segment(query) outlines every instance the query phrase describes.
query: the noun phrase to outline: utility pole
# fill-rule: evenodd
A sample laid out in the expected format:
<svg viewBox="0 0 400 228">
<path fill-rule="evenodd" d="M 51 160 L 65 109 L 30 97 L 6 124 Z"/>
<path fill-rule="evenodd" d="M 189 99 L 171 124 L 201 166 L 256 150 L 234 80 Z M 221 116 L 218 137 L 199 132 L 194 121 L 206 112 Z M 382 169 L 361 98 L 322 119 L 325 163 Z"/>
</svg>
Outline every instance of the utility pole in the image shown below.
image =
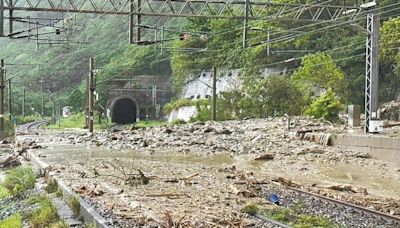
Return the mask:
<svg viewBox="0 0 400 228">
<path fill-rule="evenodd" d="M 137 27 L 137 40 L 138 42 L 141 41 L 141 19 L 142 15 L 140 14 L 142 5 L 141 2 L 141 0 L 137 0 L 137 6 L 136 10 L 138 14 L 137 15 L 137 19 L 136 21 L 138 26 Z"/>
<path fill-rule="evenodd" d="M 164 26 L 161 26 L 161 41 L 165 40 L 164 39 Z M 163 42 L 160 42 L 161 52 L 161 56 L 163 53 Z"/>
<path fill-rule="evenodd" d="M 39 81 L 41 84 L 41 96 L 42 94 L 41 99 L 41 116 L 43 119 L 44 111 L 44 97 L 43 84 L 44 80 L 42 79 L 39 80 Z"/>
<path fill-rule="evenodd" d="M 5 66 L 4 61 L 2 58 L 0 61 L 0 98 L 0 133 L 3 134 L 4 132 L 4 106 L 3 108 L 4 102 L 4 80 Z"/>
<path fill-rule="evenodd" d="M 374 9 L 367 14 L 367 28 L 366 51 L 366 73 L 365 96 L 365 131 L 366 133 L 370 132 L 370 124 L 371 120 L 377 120 L 378 118 L 377 114 L 378 104 L 378 87 L 379 65 L 378 61 L 379 29 L 380 20 L 379 11 L 379 6 L 377 2 L 377 4 L 370 6 Z M 366 5 L 366 7 L 371 7 L 367 5 Z"/>
<path fill-rule="evenodd" d="M 243 48 L 245 48 L 247 47 L 247 43 L 248 27 L 248 19 L 250 7 L 249 0 L 245 0 L 245 6 L 244 8 L 245 12 L 243 24 Z"/>
<path fill-rule="evenodd" d="M 215 121 L 216 121 L 216 73 L 217 75 L 216 67 L 213 67 L 212 78 L 212 120 Z"/>
<path fill-rule="evenodd" d="M 12 7 L 10 7 L 9 12 L 9 34 L 12 34 L 13 32 L 13 13 L 14 9 L 13 11 Z M 9 0 L 9 6 L 13 6 L 13 1 L 11 0 Z"/>
<path fill-rule="evenodd" d="M 4 1 L 2 0 L 0 2 L 0 37 L 3 37 L 4 35 Z"/>
<path fill-rule="evenodd" d="M 9 78 L 8 81 L 8 106 L 9 116 L 9 120 L 12 121 L 12 104 L 11 100 L 12 98 L 11 94 L 12 96 L 11 83 L 11 78 Z"/>
<path fill-rule="evenodd" d="M 129 23 L 129 40 L 130 44 L 133 44 L 134 42 L 134 34 L 133 30 L 134 24 L 134 16 L 133 14 L 135 6 L 134 4 L 134 0 L 130 0 L 130 6 Z"/>
<path fill-rule="evenodd" d="M 22 106 L 22 118 L 26 117 L 25 116 L 25 94 L 26 94 L 25 90 L 25 86 L 23 87 L 23 91 Z"/>
<path fill-rule="evenodd" d="M 92 57 L 90 57 L 89 60 L 89 82 L 88 105 L 89 108 L 88 113 L 88 126 L 89 132 L 93 133 L 93 102 L 95 86 L 94 79 L 94 62 Z"/>
</svg>

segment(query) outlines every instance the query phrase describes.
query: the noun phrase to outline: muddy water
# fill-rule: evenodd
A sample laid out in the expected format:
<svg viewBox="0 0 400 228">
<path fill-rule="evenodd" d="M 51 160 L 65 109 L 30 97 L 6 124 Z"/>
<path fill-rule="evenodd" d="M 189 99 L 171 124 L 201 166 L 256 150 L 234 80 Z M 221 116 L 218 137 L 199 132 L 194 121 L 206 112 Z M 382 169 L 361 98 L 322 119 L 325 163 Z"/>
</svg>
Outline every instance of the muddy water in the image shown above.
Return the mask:
<svg viewBox="0 0 400 228">
<path fill-rule="evenodd" d="M 105 149 L 81 146 L 61 145 L 50 145 L 44 152 L 46 156 L 45 160 L 51 164 L 61 163 L 65 164 L 77 162 L 81 163 L 92 159 L 113 158 L 117 158 L 123 161 L 137 160 L 158 161 L 167 163 L 190 164 L 196 165 L 197 164 L 216 167 L 228 165 L 234 165 L 241 169 L 255 172 L 256 175 L 281 176 L 290 178 L 294 181 L 306 185 L 316 184 L 320 186 L 347 184 L 366 188 L 369 194 L 382 197 L 389 197 L 400 198 L 400 176 L 382 176 L 380 171 L 356 165 L 340 163 L 335 165 L 331 164 L 321 164 L 317 163 L 311 164 L 306 164 L 301 161 L 294 164 L 282 164 L 281 161 L 254 161 L 252 156 L 237 156 L 233 158 L 228 153 L 212 154 L 199 153 L 191 152 L 187 154 L 181 152 L 161 151 L 151 154 L 147 152 L 142 152 L 126 150 L 125 151 L 109 149 Z M 300 168 L 304 165 L 309 168 L 305 171 L 300 171 Z"/>
<path fill-rule="evenodd" d="M 124 160 L 131 159 L 146 160 L 153 161 L 170 162 L 188 164 L 200 164 L 212 166 L 217 166 L 233 164 L 235 160 L 225 153 L 219 154 L 210 154 L 205 156 L 204 153 L 190 153 L 186 154 L 182 152 L 158 152 L 153 154 L 142 152 L 127 150 L 119 151 L 104 149 L 76 146 L 72 147 L 69 145 L 67 146 L 63 146 L 49 147 L 46 151 L 46 160 L 51 163 L 56 163 L 66 161 L 77 161 L 81 162 L 90 159 L 112 158 L 116 158 Z"/>
<path fill-rule="evenodd" d="M 366 188 L 370 194 L 374 194 L 388 197 L 393 197 L 400 198 L 400 181 L 398 180 L 396 181 L 393 177 L 389 177 L 385 176 L 373 171 L 368 168 L 350 164 L 339 164 L 333 167 L 331 166 L 321 166 L 320 169 L 321 173 L 329 180 L 337 182 L 343 184 L 348 184 L 358 186 L 362 186 Z"/>
</svg>

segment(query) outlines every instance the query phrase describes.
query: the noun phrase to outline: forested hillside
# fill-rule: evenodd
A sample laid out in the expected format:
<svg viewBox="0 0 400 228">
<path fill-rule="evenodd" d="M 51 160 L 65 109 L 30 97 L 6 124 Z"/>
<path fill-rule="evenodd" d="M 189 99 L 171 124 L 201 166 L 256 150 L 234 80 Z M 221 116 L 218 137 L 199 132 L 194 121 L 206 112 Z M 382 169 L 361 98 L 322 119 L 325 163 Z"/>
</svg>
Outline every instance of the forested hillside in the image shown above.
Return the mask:
<svg viewBox="0 0 400 228">
<path fill-rule="evenodd" d="M 99 82 L 111 77 L 130 77 L 140 74 L 172 75 L 174 91 L 178 96 L 187 78 L 214 66 L 220 71 L 231 69 L 241 69 L 240 76 L 245 83 L 241 91 L 224 94 L 219 102 L 237 110 L 220 110 L 229 118 L 252 116 L 280 115 L 285 113 L 298 114 L 312 109 L 313 98 L 309 88 L 317 86 L 332 92 L 330 98 L 342 105 L 351 103 L 363 105 L 364 100 L 365 62 L 365 34 L 362 30 L 366 22 L 365 16 L 351 23 L 311 23 L 291 21 L 271 21 L 261 20 L 249 22 L 248 47 L 242 48 L 243 20 L 237 20 L 196 18 L 192 19 L 145 18 L 143 24 L 165 26 L 164 38 L 171 41 L 163 41 L 163 52 L 160 44 L 144 46 L 128 44 L 128 18 L 124 16 L 86 15 L 74 15 L 71 31 L 67 37 L 72 40 L 68 45 L 56 46 L 40 45 L 38 50 L 34 41 L 0 39 L 1 50 L 0 57 L 9 63 L 32 64 L 42 64 L 38 66 L 9 66 L 8 71 L 9 76 L 15 76 L 14 99 L 14 111 L 20 114 L 22 84 L 26 86 L 28 96 L 27 105 L 39 110 L 40 104 L 40 79 L 44 80 L 44 89 L 50 91 L 46 93 L 46 101 L 50 101 L 50 96 L 58 96 L 63 105 L 72 105 L 75 110 L 84 110 L 84 88 L 88 70 L 88 57 L 94 57 L 96 65 L 99 69 Z M 381 102 L 393 99 L 398 95 L 400 56 L 398 49 L 400 36 L 400 6 L 396 0 L 380 0 L 381 14 L 380 67 L 380 93 Z M 260 79 L 261 70 L 268 67 L 283 69 L 292 77 Z M 276 97 L 287 97 L 288 104 L 277 107 L 271 106 Z M 154 31 L 146 28 L 144 40 L 154 40 Z M 101 83 L 98 91 L 105 91 L 108 83 Z M 52 102 L 47 102 L 46 114 L 50 113 Z M 178 39 L 183 32 L 187 34 L 186 40 Z M 295 105 L 300 108 L 289 111 L 288 106 Z M 345 1 L 349 5 L 355 5 L 358 1 Z M 343 1 L 332 1 L 332 4 L 343 4 Z M 266 110 L 258 114 L 254 108 Z M 294 3 L 308 1 L 287 0 Z M 272 90 L 276 86 L 287 89 Z M 268 32 L 270 41 L 266 42 Z"/>
</svg>

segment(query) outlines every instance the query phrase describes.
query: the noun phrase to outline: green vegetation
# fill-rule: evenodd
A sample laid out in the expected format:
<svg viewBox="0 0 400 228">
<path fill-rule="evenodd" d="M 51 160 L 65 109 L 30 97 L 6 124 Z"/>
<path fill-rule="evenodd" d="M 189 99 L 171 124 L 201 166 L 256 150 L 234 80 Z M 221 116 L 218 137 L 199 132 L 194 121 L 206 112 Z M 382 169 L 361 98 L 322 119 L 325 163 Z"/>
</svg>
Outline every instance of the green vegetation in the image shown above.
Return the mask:
<svg viewBox="0 0 400 228">
<path fill-rule="evenodd" d="M 69 200 L 69 204 L 71 207 L 73 211 L 76 216 L 79 215 L 80 211 L 80 205 L 78 197 L 74 196 L 71 196 Z"/>
<path fill-rule="evenodd" d="M 259 209 L 257 205 L 253 204 L 249 204 L 247 205 L 243 208 L 241 210 L 242 213 L 246 213 L 252 215 L 256 215 L 254 214 L 258 213 Z"/>
<path fill-rule="evenodd" d="M 260 214 L 265 216 L 273 220 L 298 228 L 308 228 L 315 227 L 326 228 L 341 227 L 336 224 L 330 221 L 326 218 L 322 216 L 318 216 L 309 214 L 304 214 L 302 211 L 300 206 L 295 206 L 291 208 L 280 207 L 276 206 L 271 209 L 266 209 L 259 206 L 255 204 L 250 204 L 242 208 L 241 212 L 246 213 L 251 215 Z"/>
<path fill-rule="evenodd" d="M 49 125 L 48 128 L 53 129 L 57 129 L 76 128 L 85 128 L 86 116 L 84 113 L 77 113 L 75 114 L 68 116 L 70 117 L 61 118 L 60 123 L 60 124 L 57 123 L 53 125 Z M 110 124 L 108 121 L 104 120 L 100 123 L 97 121 L 94 121 L 94 128 L 97 129 L 106 129 Z M 99 118 L 98 117 L 94 119 L 96 120 Z"/>
<path fill-rule="evenodd" d="M 86 228 L 97 228 L 96 224 L 93 222 L 94 223 L 85 224 L 86 226 Z"/>
<path fill-rule="evenodd" d="M 0 200 L 7 197 L 11 195 L 7 188 L 6 188 L 2 186 L 0 186 Z"/>
<path fill-rule="evenodd" d="M 22 216 L 18 214 L 16 214 L 9 217 L 4 220 L 0 221 L 0 228 L 22 228 Z"/>
<path fill-rule="evenodd" d="M 303 214 L 298 211 L 280 207 L 276 207 L 276 208 L 269 210 L 265 211 L 266 216 L 267 216 L 272 219 L 292 226 L 298 228 L 309 228 L 314 227 L 327 228 L 331 228 L 336 227 L 338 226 L 334 223 L 330 222 L 327 218 L 321 216 L 317 216 L 308 214 Z"/>
<path fill-rule="evenodd" d="M 23 166 L 22 166 L 6 171 L 6 173 L 5 178 L 2 184 L 2 186 L 8 190 L 13 196 L 19 196 L 25 192 L 26 190 L 31 189 L 33 188 L 36 182 L 36 178 L 31 167 Z"/>
<path fill-rule="evenodd" d="M 32 213 L 29 217 L 30 224 L 34 227 L 45 227 L 52 223 L 56 222 L 58 219 L 57 211 L 56 209 L 49 198 L 45 197 L 38 198 L 39 200 L 39 208 Z"/>
<path fill-rule="evenodd" d="M 54 193 L 58 191 L 58 185 L 56 181 L 54 179 L 52 182 L 51 180 L 48 184 L 47 182 L 47 185 L 45 189 L 47 193 Z"/>
<path fill-rule="evenodd" d="M 51 228 L 70 228 L 69 224 L 64 220 L 63 220 L 61 221 L 60 221 L 56 223 L 51 224 L 50 227 Z"/>
<path fill-rule="evenodd" d="M 326 120 L 333 121 L 338 119 L 338 113 L 341 109 L 340 102 L 333 91 L 330 88 L 326 93 L 319 97 L 314 99 L 308 108 L 304 112 L 306 115 L 313 116 L 316 118 L 323 118 Z"/>
<path fill-rule="evenodd" d="M 196 100 L 184 99 L 177 99 L 179 100 L 171 101 L 171 102 L 166 104 L 163 109 L 164 113 L 168 114 L 177 109 L 181 107 L 188 106 L 200 106 L 209 105 L 210 103 L 210 101 L 205 99 Z"/>
</svg>

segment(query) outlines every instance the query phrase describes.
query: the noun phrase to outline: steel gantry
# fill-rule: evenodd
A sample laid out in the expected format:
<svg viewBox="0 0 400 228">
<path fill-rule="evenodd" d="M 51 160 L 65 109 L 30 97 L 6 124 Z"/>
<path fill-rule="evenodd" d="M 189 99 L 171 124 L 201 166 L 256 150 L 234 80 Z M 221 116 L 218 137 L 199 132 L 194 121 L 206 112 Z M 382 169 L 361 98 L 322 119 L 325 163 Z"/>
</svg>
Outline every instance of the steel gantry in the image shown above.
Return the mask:
<svg viewBox="0 0 400 228">
<path fill-rule="evenodd" d="M 62 12 L 69 13 L 111 14 L 116 15 L 130 15 L 132 21 L 136 15 L 136 23 L 139 24 L 142 16 L 168 17 L 194 17 L 217 18 L 256 20 L 254 19 L 271 20 L 321 21 L 352 20 L 362 11 L 359 7 L 340 5 L 329 5 L 332 1 L 315 4 L 301 4 L 279 3 L 271 1 L 229 0 L 105 0 L 100 2 L 92 0 L 0 0 L 0 34 L 4 36 L 4 23 L 5 13 L 8 13 L 9 26 L 9 30 L 12 31 L 12 22 L 17 19 L 22 19 L 15 16 L 16 11 Z M 131 29 L 134 23 L 131 23 Z"/>
</svg>

